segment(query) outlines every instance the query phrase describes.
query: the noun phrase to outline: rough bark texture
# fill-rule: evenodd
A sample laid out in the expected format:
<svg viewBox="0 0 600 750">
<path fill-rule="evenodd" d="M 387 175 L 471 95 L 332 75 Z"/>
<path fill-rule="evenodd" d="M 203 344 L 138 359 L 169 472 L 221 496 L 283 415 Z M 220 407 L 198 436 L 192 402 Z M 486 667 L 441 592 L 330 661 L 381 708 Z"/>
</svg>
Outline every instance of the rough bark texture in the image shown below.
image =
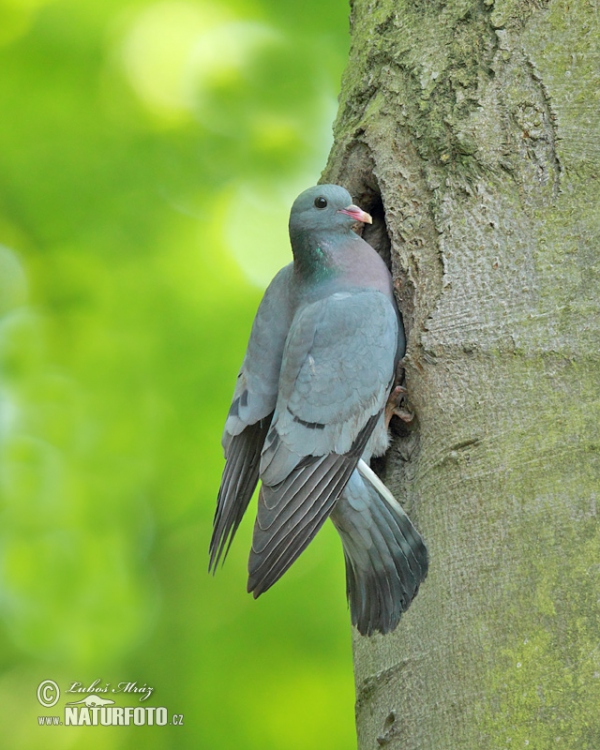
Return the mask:
<svg viewBox="0 0 600 750">
<path fill-rule="evenodd" d="M 323 178 L 344 184 L 377 218 L 367 237 L 391 262 L 409 336 L 406 373 L 410 404 L 416 416 L 412 428 L 399 433 L 382 471 L 427 541 L 431 556 L 430 576 L 393 636 L 354 639 L 359 749 L 478 750 L 492 748 L 600 748 L 600 539 L 597 503 L 600 481 L 600 14 L 597 0 L 448 0 L 354 0 L 351 19 L 352 50 L 343 85 L 334 147 Z"/>
</svg>

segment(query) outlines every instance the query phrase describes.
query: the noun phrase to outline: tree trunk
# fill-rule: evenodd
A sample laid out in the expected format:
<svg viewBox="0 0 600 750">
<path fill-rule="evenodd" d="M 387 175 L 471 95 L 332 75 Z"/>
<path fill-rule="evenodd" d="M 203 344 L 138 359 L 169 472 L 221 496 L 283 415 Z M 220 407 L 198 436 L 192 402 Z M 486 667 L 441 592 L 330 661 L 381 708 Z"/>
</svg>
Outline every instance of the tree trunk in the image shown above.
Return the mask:
<svg viewBox="0 0 600 750">
<path fill-rule="evenodd" d="M 352 47 L 342 91 L 334 145 L 324 178 L 344 184 L 376 220 L 366 237 L 391 262 L 409 339 L 405 373 L 414 422 L 397 435 L 383 469 L 386 480 L 423 535 L 430 549 L 430 575 L 393 636 L 354 639 L 359 749 L 481 750 L 508 748 L 600 748 L 600 540 L 596 494 L 600 485 L 600 14 L 597 0 L 448 0 L 354 0 L 352 11 Z"/>
</svg>

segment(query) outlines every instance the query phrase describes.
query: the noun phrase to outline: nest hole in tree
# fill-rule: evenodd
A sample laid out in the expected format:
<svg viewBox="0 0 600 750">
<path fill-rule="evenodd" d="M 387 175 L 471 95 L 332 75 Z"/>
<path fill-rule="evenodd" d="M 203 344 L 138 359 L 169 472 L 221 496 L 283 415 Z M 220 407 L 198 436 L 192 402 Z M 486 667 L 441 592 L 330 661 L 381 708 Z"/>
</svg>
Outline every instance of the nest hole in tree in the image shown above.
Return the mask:
<svg viewBox="0 0 600 750">
<path fill-rule="evenodd" d="M 361 185 L 353 191 L 353 197 L 356 203 L 371 215 L 373 221 L 372 225 L 364 224 L 362 232 L 362 236 L 378 253 L 383 259 L 391 273 L 401 274 L 397 264 L 392 264 L 392 244 L 387 226 L 384 205 L 379 186 L 373 172 L 363 171 Z M 419 429 L 416 418 L 410 422 L 405 422 L 394 415 L 390 424 L 390 432 L 393 441 L 408 442 L 412 443 L 415 438 L 414 432 Z M 385 477 L 389 458 L 389 452 L 383 456 L 372 458 L 371 463 L 373 469 L 379 475 Z M 402 370 L 398 384 L 405 386 L 406 381 Z M 408 333 L 406 323 L 406 316 L 403 315 L 405 333 L 408 339 Z M 401 407 L 409 405 L 401 403 Z M 404 280 L 400 279 L 401 285 Z"/>
<path fill-rule="evenodd" d="M 378 190 L 369 189 L 360 199 L 359 205 L 372 216 L 373 223 L 364 225 L 362 234 L 363 238 L 367 242 L 375 249 L 385 262 L 390 272 L 392 271 L 391 254 L 391 241 L 389 236 L 385 219 L 385 212 L 382 199 Z"/>
</svg>

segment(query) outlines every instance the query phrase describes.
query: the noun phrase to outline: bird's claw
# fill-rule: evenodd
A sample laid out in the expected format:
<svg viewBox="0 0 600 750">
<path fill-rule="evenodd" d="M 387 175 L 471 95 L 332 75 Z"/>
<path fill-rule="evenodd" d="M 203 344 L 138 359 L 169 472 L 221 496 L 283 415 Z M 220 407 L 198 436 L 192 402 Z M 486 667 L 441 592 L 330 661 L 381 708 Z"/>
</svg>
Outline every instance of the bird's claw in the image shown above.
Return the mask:
<svg viewBox="0 0 600 750">
<path fill-rule="evenodd" d="M 414 415 L 407 407 L 405 402 L 407 394 L 407 389 L 401 385 L 396 385 L 392 390 L 388 398 L 385 409 L 385 422 L 387 429 L 393 416 L 397 416 L 401 420 L 406 423 L 411 423 L 414 419 Z"/>
</svg>

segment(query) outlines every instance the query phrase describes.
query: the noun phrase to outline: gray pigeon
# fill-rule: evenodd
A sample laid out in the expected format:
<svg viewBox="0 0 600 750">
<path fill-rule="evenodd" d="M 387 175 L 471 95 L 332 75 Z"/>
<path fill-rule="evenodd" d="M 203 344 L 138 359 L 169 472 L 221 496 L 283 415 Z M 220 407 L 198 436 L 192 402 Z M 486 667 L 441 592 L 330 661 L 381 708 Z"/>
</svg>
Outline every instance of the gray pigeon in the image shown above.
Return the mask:
<svg viewBox="0 0 600 750">
<path fill-rule="evenodd" d="M 394 630 L 427 574 L 428 560 L 425 544 L 397 501 L 369 466 L 371 455 L 381 455 L 388 446 L 387 401 L 394 384 L 396 365 L 404 353 L 405 339 L 388 269 L 376 251 L 351 230 L 355 222 L 371 222 L 371 217 L 354 204 L 344 187 L 323 184 L 306 190 L 293 203 L 289 225 L 294 261 L 279 272 L 268 287 L 256 315 L 222 438 L 226 462 L 219 494 L 210 549 L 210 568 L 214 571 L 230 545 L 258 481 L 262 479 L 250 558 L 248 590 L 257 597 L 271 587 L 300 555 L 329 516 L 343 540 L 352 621 L 363 635 Z"/>
</svg>

